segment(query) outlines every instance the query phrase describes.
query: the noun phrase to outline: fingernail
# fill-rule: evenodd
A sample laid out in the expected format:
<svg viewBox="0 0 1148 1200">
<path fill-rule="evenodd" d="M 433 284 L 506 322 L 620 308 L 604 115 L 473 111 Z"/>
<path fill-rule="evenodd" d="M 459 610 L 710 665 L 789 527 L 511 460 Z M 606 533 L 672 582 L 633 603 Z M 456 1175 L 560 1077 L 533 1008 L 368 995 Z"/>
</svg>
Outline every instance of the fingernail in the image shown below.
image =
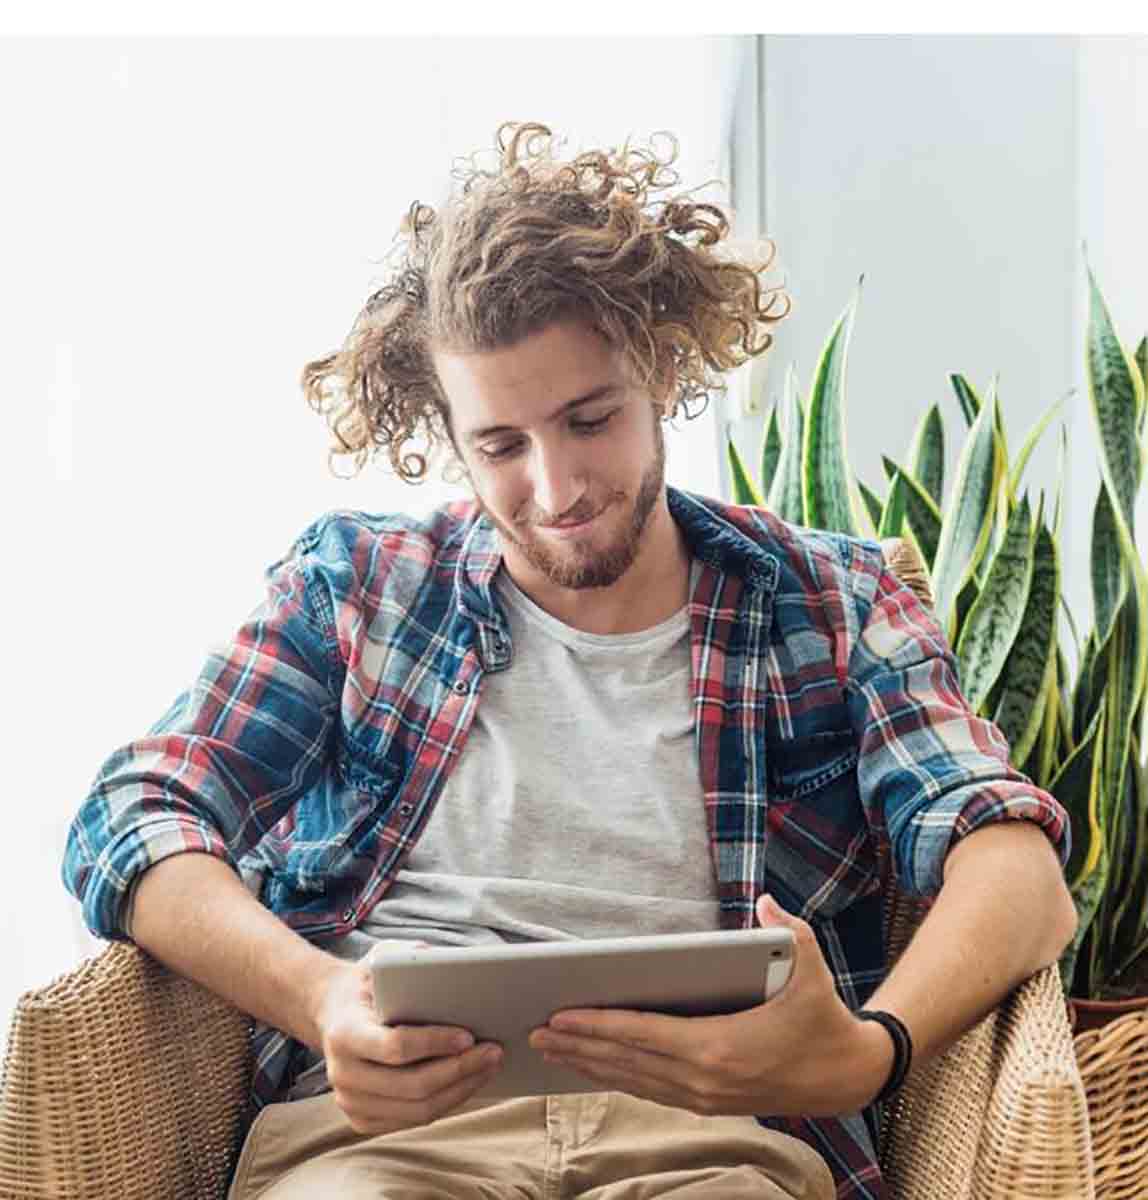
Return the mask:
<svg viewBox="0 0 1148 1200">
<path fill-rule="evenodd" d="M 483 1065 L 488 1066 L 493 1065 L 499 1062 L 501 1058 L 501 1049 L 496 1046 L 489 1046 L 482 1052 L 482 1059 Z"/>
</svg>

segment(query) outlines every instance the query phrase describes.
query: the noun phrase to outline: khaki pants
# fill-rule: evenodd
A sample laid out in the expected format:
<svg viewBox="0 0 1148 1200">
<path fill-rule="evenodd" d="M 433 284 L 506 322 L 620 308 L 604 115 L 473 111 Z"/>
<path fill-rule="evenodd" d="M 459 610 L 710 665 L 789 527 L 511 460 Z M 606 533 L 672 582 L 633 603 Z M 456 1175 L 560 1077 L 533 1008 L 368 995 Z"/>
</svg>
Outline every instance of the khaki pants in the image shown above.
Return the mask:
<svg viewBox="0 0 1148 1200">
<path fill-rule="evenodd" d="M 797 1139 L 761 1128 L 751 1116 L 705 1117 L 612 1091 L 471 1104 L 427 1126 L 380 1135 L 355 1134 L 330 1093 L 268 1106 L 258 1115 L 245 1142 L 228 1200 L 392 1200 L 526 1198 L 541 1200 L 649 1200 L 654 1197 L 780 1200 L 833 1200 L 835 1191 L 829 1167 L 811 1147 Z"/>
</svg>

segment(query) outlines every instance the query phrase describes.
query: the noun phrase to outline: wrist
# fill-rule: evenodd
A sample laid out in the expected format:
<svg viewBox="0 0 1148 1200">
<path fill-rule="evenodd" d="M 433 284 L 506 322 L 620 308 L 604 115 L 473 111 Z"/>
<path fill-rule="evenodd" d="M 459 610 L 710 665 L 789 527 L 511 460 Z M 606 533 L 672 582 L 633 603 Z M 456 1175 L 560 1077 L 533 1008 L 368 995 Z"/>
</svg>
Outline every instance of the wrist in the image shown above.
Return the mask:
<svg viewBox="0 0 1148 1200">
<path fill-rule="evenodd" d="M 903 1086 L 912 1064 L 913 1046 L 911 1034 L 903 1021 L 892 1013 L 884 1010 L 863 1008 L 853 1015 L 862 1022 L 879 1024 L 886 1033 L 892 1048 L 893 1060 L 888 1077 L 871 1101 L 879 1103 L 886 1101 Z"/>
<path fill-rule="evenodd" d="M 872 1104 L 889 1079 L 896 1059 L 894 1042 L 888 1031 L 877 1022 L 854 1016 L 855 1032 L 855 1046 L 850 1077 L 855 1086 L 851 1089 L 856 1099 L 854 1111 L 858 1111 Z"/>
<path fill-rule="evenodd" d="M 328 1022 L 333 1005 L 338 1006 L 337 994 L 347 990 L 345 979 L 348 974 L 356 974 L 355 965 L 321 951 L 322 961 L 316 961 L 314 970 L 309 973 L 303 1015 L 304 1021 L 301 1040 L 318 1052 L 322 1052 L 324 1030 Z"/>
</svg>

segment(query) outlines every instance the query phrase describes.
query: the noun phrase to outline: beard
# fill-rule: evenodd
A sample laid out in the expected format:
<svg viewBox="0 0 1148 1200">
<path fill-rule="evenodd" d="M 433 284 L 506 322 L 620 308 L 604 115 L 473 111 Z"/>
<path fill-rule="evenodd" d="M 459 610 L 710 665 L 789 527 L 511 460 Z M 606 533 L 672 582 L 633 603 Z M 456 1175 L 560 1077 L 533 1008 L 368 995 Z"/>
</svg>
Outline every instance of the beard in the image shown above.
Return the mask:
<svg viewBox="0 0 1148 1200">
<path fill-rule="evenodd" d="M 643 474 L 627 523 L 613 543 L 598 551 L 585 550 L 573 542 L 563 555 L 531 531 L 536 521 L 518 518 L 511 527 L 500 520 L 489 510 L 480 497 L 476 497 L 480 508 L 505 538 L 518 549 L 531 565 L 555 585 L 572 590 L 607 587 L 614 583 L 631 567 L 637 556 L 648 520 L 664 488 L 665 455 L 664 432 L 656 421 L 656 450 L 654 460 Z M 615 505 L 625 503 L 628 494 L 623 491 L 614 491 L 608 498 L 600 511 L 604 512 Z M 591 516 L 576 509 L 564 515 L 564 520 Z"/>
</svg>

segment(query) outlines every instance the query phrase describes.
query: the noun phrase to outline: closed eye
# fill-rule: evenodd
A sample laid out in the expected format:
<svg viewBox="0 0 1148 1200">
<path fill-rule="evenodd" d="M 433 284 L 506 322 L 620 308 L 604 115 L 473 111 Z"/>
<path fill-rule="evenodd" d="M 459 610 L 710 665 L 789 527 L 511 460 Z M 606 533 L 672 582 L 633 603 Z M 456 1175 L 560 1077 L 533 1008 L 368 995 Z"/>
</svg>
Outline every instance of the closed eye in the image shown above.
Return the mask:
<svg viewBox="0 0 1148 1200">
<path fill-rule="evenodd" d="M 614 409 L 599 418 L 587 421 L 571 419 L 571 429 L 583 435 L 589 435 L 603 430 L 614 416 L 618 410 Z"/>
<path fill-rule="evenodd" d="M 514 442 L 490 448 L 478 447 L 478 452 L 484 461 L 493 462 L 508 458 L 519 449 L 521 442 Z"/>
<path fill-rule="evenodd" d="M 583 437 L 593 436 L 604 431 L 621 408 L 615 408 L 597 418 L 589 420 L 570 419 L 570 429 L 577 435 Z M 484 461 L 491 463 L 498 462 L 510 458 L 523 447 L 523 439 L 516 439 L 512 441 L 488 447 L 479 447 L 478 451 Z"/>
</svg>

